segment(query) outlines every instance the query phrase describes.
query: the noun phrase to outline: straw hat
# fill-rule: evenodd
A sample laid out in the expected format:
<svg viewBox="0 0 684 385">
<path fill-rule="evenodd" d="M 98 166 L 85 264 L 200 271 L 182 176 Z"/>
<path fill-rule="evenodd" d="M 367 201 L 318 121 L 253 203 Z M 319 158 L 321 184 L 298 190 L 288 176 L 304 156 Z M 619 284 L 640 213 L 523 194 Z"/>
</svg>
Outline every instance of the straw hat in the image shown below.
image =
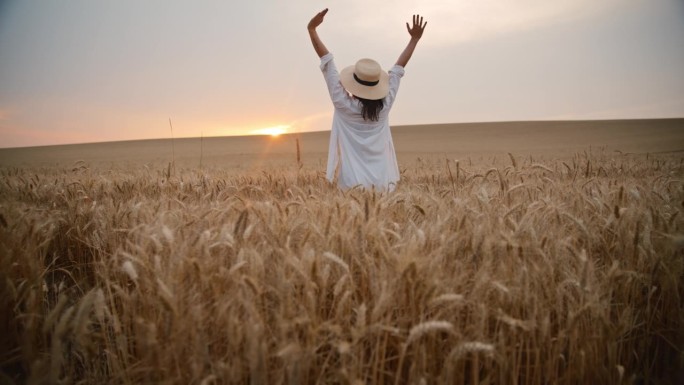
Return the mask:
<svg viewBox="0 0 684 385">
<path fill-rule="evenodd" d="M 388 94 L 389 88 L 389 76 L 375 60 L 365 58 L 359 60 L 356 64 L 345 68 L 340 73 L 340 81 L 345 89 L 352 94 L 357 97 L 370 100 L 377 100 L 382 99 Z"/>
</svg>

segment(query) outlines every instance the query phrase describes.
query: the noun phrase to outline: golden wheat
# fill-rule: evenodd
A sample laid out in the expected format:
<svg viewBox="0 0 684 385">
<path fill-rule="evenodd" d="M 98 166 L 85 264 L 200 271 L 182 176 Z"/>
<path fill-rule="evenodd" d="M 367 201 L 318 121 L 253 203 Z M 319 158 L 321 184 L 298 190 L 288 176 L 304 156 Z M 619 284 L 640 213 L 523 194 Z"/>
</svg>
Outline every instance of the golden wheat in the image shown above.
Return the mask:
<svg viewBox="0 0 684 385">
<path fill-rule="evenodd" d="M 578 154 L 569 162 L 516 157 L 509 153 L 507 161 L 455 162 L 455 173 L 445 159 L 421 159 L 405 167 L 398 190 L 390 194 L 358 189 L 342 192 L 327 183 L 320 172 L 299 162 L 291 168 L 268 168 L 263 172 L 214 169 L 150 169 L 98 173 L 80 162 L 69 168 L 3 169 L 0 191 L 0 270 L 3 308 L 1 365 L 5 380 L 33 383 L 94 383 L 311 384 L 496 383 L 500 384 L 675 383 L 682 380 L 684 269 L 684 176 L 681 159 L 671 155 L 658 156 Z"/>
</svg>

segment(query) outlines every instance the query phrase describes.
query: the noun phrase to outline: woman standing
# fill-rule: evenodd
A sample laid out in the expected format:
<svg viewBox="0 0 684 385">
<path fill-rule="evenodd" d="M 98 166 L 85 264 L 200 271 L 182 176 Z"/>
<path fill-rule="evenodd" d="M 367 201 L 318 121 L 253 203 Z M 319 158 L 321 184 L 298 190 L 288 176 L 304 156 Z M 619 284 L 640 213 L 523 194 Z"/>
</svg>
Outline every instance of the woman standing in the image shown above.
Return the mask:
<svg viewBox="0 0 684 385">
<path fill-rule="evenodd" d="M 411 40 L 387 74 L 378 63 L 371 59 L 360 59 L 355 65 L 349 66 L 338 72 L 331 54 L 322 42 L 316 30 L 323 21 L 329 9 L 325 9 L 314 16 L 308 24 L 308 29 L 312 44 L 321 61 L 320 67 L 324 75 L 334 109 L 327 168 L 327 179 L 343 189 L 348 189 L 358 185 L 365 187 L 393 191 L 400 177 L 388 119 L 389 112 L 394 102 L 405 68 L 427 24 L 420 15 L 413 15 L 413 26 L 406 25 Z"/>
</svg>

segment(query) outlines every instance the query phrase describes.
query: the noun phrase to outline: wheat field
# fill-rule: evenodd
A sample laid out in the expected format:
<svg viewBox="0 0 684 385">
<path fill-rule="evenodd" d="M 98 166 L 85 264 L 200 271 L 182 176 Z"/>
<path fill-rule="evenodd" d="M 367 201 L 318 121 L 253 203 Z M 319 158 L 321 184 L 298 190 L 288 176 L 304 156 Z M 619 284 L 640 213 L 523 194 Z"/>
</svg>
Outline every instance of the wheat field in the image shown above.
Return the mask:
<svg viewBox="0 0 684 385">
<path fill-rule="evenodd" d="M 676 384 L 684 380 L 684 214 L 684 158 L 676 154 L 630 154 L 592 149 L 561 159 L 517 155 L 471 160 L 428 155 L 401 164 L 402 181 L 392 194 L 360 190 L 340 191 L 326 181 L 320 168 L 291 161 L 257 171 L 219 167 L 175 167 L 159 164 L 127 170 L 98 170 L 81 161 L 50 167 L 0 167 L 0 283 L 2 307 L 0 363 L 3 383 L 331 384 Z"/>
</svg>

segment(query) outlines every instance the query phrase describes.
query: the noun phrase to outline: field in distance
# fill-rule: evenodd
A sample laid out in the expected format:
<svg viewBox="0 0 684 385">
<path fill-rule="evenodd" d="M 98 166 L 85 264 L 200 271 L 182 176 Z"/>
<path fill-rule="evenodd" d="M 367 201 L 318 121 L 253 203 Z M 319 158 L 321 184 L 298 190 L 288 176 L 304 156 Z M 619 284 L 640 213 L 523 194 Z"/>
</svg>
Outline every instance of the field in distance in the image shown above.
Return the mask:
<svg viewBox="0 0 684 385">
<path fill-rule="evenodd" d="M 402 126 L 392 128 L 395 146 L 400 162 L 413 162 L 419 157 L 447 157 L 451 159 L 484 159 L 511 153 L 515 155 L 567 159 L 579 152 L 602 148 L 610 152 L 617 150 L 626 153 L 659 153 L 684 151 L 684 119 L 658 119 L 654 120 L 575 121 L 475 123 Z M 83 161 L 93 167 L 116 168 L 147 164 L 152 165 L 166 164 L 172 160 L 180 167 L 199 167 L 201 161 L 203 166 L 232 167 L 244 170 L 274 165 L 283 166 L 296 160 L 296 147 L 295 138 L 299 138 L 302 162 L 313 167 L 324 168 L 328 149 L 329 131 L 282 135 L 278 137 L 257 136 L 195 138 L 144 140 L 8 149 L 0 149 L 0 166 L 48 166 L 61 165 L 67 167 L 78 161 Z"/>
</svg>

